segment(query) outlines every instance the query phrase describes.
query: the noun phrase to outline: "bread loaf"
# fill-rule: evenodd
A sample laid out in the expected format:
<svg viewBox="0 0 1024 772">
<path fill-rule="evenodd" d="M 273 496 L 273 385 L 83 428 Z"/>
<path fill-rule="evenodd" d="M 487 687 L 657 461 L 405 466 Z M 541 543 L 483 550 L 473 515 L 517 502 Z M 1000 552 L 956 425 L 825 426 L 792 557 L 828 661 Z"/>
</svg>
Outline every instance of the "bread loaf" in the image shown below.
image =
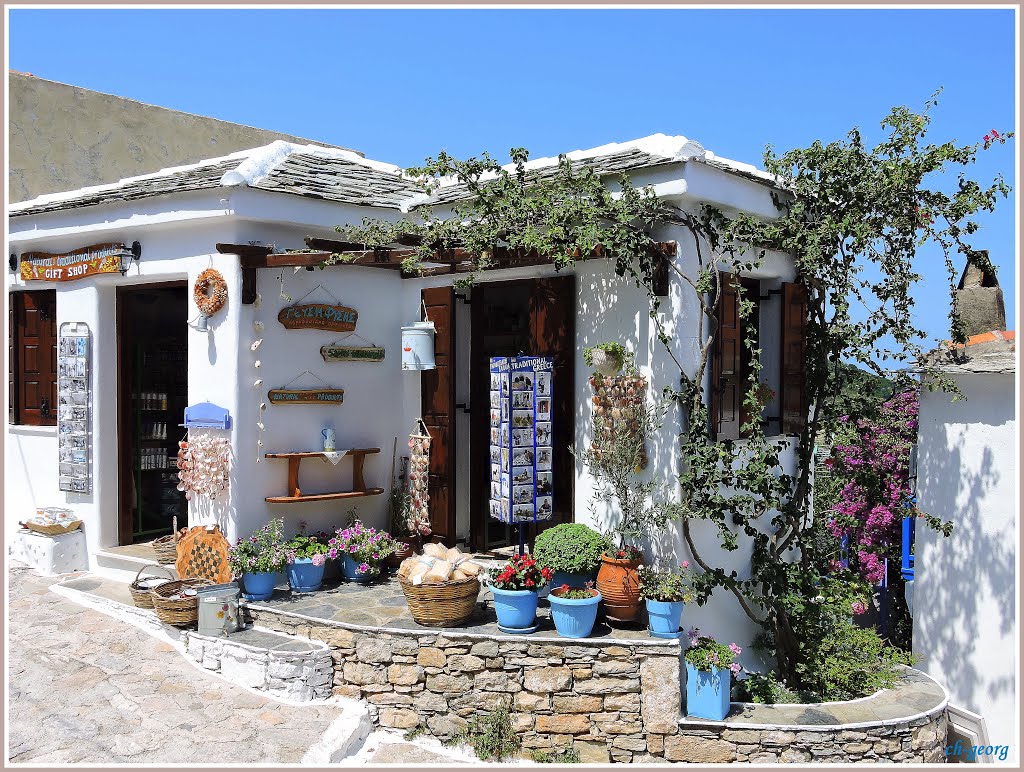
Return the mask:
<svg viewBox="0 0 1024 772">
<path fill-rule="evenodd" d="M 445 559 L 448 551 L 443 545 L 437 543 L 429 542 L 424 545 L 423 552 L 424 555 L 439 559 Z"/>
</svg>

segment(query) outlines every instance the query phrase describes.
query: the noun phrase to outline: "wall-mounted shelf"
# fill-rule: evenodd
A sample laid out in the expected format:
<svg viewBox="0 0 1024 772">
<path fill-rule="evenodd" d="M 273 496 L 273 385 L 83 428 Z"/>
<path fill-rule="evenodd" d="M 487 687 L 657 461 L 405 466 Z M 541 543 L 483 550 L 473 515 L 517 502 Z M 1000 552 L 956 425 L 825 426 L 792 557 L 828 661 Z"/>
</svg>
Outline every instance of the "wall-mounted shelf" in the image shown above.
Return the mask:
<svg viewBox="0 0 1024 772">
<path fill-rule="evenodd" d="M 191 428 L 206 428 L 229 429 L 231 425 L 231 418 L 228 410 L 210 402 L 203 402 L 186 407 L 184 414 L 184 422 L 180 426 Z"/>
<path fill-rule="evenodd" d="M 287 483 L 288 495 L 264 498 L 269 503 L 294 503 L 308 501 L 319 501 L 380 495 L 384 492 L 383 488 L 367 488 L 364 481 L 363 468 L 366 455 L 380 453 L 380 448 L 349 449 L 345 456 L 351 456 L 353 461 L 353 483 L 351 491 L 344 491 L 302 495 L 298 480 L 299 467 L 302 459 L 318 457 L 326 461 L 326 454 L 321 451 L 266 453 L 265 457 L 269 459 L 288 459 L 288 479 Z"/>
</svg>

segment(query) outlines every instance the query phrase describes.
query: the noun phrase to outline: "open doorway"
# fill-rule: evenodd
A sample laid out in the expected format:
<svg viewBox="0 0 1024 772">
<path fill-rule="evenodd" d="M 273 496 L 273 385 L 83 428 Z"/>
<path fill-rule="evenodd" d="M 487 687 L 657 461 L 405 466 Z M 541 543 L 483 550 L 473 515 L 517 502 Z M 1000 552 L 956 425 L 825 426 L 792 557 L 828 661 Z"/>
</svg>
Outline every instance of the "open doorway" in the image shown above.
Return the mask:
<svg viewBox="0 0 1024 772">
<path fill-rule="evenodd" d="M 538 532 L 553 525 L 573 520 L 575 463 L 569 450 L 575 435 L 574 418 L 575 276 L 564 277 L 480 283 L 473 286 L 471 302 L 470 389 L 472 410 L 470 418 L 470 526 L 471 544 L 475 550 L 490 551 L 518 543 L 518 529 L 490 517 L 489 501 L 490 491 L 490 423 L 489 419 L 490 357 L 527 355 L 553 357 L 551 423 L 553 454 L 551 466 L 553 482 L 551 519 L 529 527 L 525 535 L 531 545 Z"/>
<path fill-rule="evenodd" d="M 177 450 L 183 431 L 180 427 L 188 400 L 187 361 L 187 286 L 184 281 L 139 287 L 119 288 L 117 294 L 119 489 L 119 545 L 148 541 L 171 532 L 175 516 L 179 528 L 187 525 L 187 505 L 184 494 L 177 490 Z"/>
</svg>

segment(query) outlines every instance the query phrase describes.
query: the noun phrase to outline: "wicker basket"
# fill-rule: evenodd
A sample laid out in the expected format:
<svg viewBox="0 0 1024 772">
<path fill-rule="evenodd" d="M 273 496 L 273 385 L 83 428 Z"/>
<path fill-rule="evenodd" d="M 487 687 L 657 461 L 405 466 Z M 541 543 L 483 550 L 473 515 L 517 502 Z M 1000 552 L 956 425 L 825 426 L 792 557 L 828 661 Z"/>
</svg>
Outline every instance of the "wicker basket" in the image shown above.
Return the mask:
<svg viewBox="0 0 1024 772">
<path fill-rule="evenodd" d="M 166 583 L 152 590 L 151 594 L 154 611 L 161 622 L 174 626 L 183 627 L 198 623 L 198 597 L 170 599 L 185 587 L 197 588 L 213 584 L 207 579 L 185 579 Z"/>
<path fill-rule="evenodd" d="M 79 529 L 82 521 L 76 520 L 65 525 L 55 524 L 42 524 L 29 521 L 21 523 L 21 525 L 35 532 L 50 536 L 62 535 Z"/>
<path fill-rule="evenodd" d="M 143 578 L 141 575 L 143 571 L 159 569 L 166 573 L 168 577 L 147 577 L 164 579 L 164 583 L 174 580 L 173 575 L 166 569 L 159 565 L 155 566 L 148 565 L 141 567 L 134 581 L 128 586 L 135 605 L 140 608 L 144 608 L 153 609 L 152 591 L 156 587 L 141 587 L 140 584 Z"/>
<path fill-rule="evenodd" d="M 177 544 L 181 537 L 188 529 L 181 529 L 180 531 L 157 538 L 151 544 L 156 554 L 158 563 L 166 565 L 168 564 L 172 565 L 176 563 L 177 557 Z"/>
<path fill-rule="evenodd" d="M 402 578 L 399 579 L 412 617 L 418 624 L 433 627 L 450 627 L 464 623 L 471 617 L 482 585 L 476 577 L 433 584 L 414 585 Z"/>
</svg>

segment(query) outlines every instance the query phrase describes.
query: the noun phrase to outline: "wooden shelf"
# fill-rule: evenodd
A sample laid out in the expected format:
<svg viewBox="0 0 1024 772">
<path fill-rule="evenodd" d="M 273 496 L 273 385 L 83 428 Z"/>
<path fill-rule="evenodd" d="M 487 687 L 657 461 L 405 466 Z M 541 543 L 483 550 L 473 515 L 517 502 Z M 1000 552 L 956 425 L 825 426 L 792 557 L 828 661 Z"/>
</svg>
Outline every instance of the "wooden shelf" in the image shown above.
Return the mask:
<svg viewBox="0 0 1024 772">
<path fill-rule="evenodd" d="M 364 491 L 338 492 L 293 496 L 268 497 L 264 500 L 270 503 L 294 503 L 304 501 L 318 501 L 361 497 L 379 495 L 385 492 L 383 488 L 371 488 Z"/>
<path fill-rule="evenodd" d="M 269 459 L 288 459 L 288 476 L 287 487 L 290 495 L 264 498 L 269 503 L 294 503 L 306 501 L 319 501 L 379 495 L 384 492 L 384 488 L 367 488 L 363 477 L 363 468 L 366 455 L 380 453 L 380 448 L 359 448 L 347 450 L 344 457 L 353 457 L 353 490 L 303 495 L 298 484 L 298 474 L 301 461 L 305 458 L 318 457 L 327 461 L 324 451 L 305 451 L 266 453 L 265 457 Z"/>
</svg>

